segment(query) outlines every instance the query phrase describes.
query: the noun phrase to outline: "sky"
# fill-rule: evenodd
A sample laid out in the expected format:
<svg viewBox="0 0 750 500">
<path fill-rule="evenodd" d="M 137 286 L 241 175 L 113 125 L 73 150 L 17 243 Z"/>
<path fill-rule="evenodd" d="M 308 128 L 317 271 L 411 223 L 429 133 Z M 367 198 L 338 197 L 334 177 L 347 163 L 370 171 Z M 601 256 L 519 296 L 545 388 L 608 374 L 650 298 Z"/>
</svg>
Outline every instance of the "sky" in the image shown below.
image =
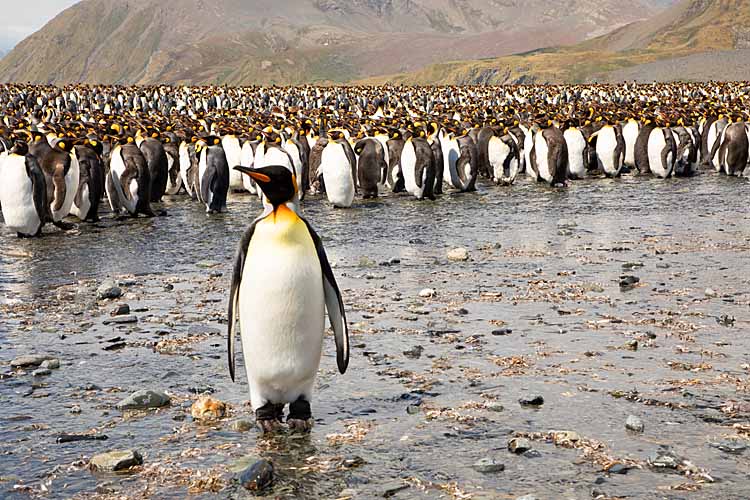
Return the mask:
<svg viewBox="0 0 750 500">
<path fill-rule="evenodd" d="M 0 10 L 3 14 L 3 27 L 0 31 L 0 50 L 8 50 L 20 41 L 40 28 L 64 9 L 76 3 L 79 0 L 0 0 Z"/>
</svg>

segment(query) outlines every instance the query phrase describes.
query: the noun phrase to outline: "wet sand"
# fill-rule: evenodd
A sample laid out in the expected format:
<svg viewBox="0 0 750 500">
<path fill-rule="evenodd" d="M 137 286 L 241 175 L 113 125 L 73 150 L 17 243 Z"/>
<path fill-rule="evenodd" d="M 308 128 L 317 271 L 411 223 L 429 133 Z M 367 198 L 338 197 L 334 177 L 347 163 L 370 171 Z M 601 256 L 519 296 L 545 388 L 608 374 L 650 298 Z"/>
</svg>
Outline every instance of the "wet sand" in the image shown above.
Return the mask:
<svg viewBox="0 0 750 500">
<path fill-rule="evenodd" d="M 2 228 L 0 246 L 0 498 L 185 498 L 246 498 L 234 474 L 260 457 L 273 461 L 277 477 L 268 498 L 518 498 L 745 498 L 750 497 L 749 452 L 750 436 L 750 218 L 747 181 L 709 174 L 690 179 L 591 179 L 558 191 L 521 181 L 510 189 L 481 185 L 478 193 L 445 195 L 433 204 L 397 194 L 337 211 L 316 197 L 305 202 L 304 213 L 322 236 L 346 302 L 353 349 L 348 373 L 337 375 L 333 339 L 327 337 L 313 410 L 317 422 L 311 436 L 283 435 L 264 439 L 255 428 L 239 432 L 237 420 L 253 423 L 243 369 L 236 385 L 229 380 L 225 352 L 226 306 L 233 254 L 242 230 L 259 211 L 256 197 L 232 197 L 227 215 L 209 216 L 183 196 L 166 200 L 164 217 L 80 225 L 71 235 L 51 230 L 41 239 L 19 240 Z M 91 473 L 87 463 L 94 454 L 121 449 L 139 450 L 144 463 L 125 474 Z M 119 411 L 116 403 L 141 388 L 167 392 L 170 405 L 147 411 Z M 229 416 L 211 423 L 193 420 L 189 407 L 203 392 L 229 404 Z M 11 368 L 10 360 L 31 353 L 59 358 L 61 366 L 48 375 L 32 376 L 33 368 Z M 115 300 L 97 300 L 96 289 L 109 277 L 117 279 L 125 295 Z M 106 440 L 56 443 L 61 432 L 106 435 Z M 126 302 L 136 323 L 112 324 L 111 310 Z M 512 438 L 527 439 L 531 451 L 516 454 L 507 449 Z M 643 421 L 644 432 L 627 431 L 624 423 L 631 414 Z M 469 250 L 467 261 L 448 260 L 447 252 L 460 246 Z M 543 405 L 523 406 L 518 398 L 542 395 Z M 621 288 L 623 275 L 636 276 L 641 281 Z M 480 473 L 493 460 L 505 470 Z M 676 468 L 656 468 L 671 457 Z"/>
</svg>

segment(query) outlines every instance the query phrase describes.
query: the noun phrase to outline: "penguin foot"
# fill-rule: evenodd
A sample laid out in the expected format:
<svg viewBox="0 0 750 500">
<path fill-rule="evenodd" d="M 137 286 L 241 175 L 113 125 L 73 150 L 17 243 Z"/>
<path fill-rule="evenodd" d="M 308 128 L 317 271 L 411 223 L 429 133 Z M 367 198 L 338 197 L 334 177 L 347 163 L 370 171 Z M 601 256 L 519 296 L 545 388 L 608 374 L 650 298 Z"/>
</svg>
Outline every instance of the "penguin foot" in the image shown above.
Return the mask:
<svg viewBox="0 0 750 500">
<path fill-rule="evenodd" d="M 280 421 L 273 419 L 269 420 L 258 420 L 256 421 L 259 428 L 263 434 L 271 434 L 279 432 L 282 428 L 283 424 Z"/>
<path fill-rule="evenodd" d="M 289 409 L 289 414 L 287 420 L 287 424 L 291 432 L 309 432 L 312 428 L 313 422 L 310 403 L 301 396 L 296 401 L 290 404 Z"/>
<path fill-rule="evenodd" d="M 309 433 L 313 426 L 313 422 L 314 422 L 312 418 L 306 419 L 296 419 L 288 418 L 287 423 L 288 427 L 291 432 L 304 433 Z"/>
<path fill-rule="evenodd" d="M 284 404 L 277 404 L 267 403 L 255 411 L 256 417 L 256 422 L 261 431 L 265 434 L 278 432 L 282 427 L 283 414 Z"/>
<path fill-rule="evenodd" d="M 72 223 L 70 223 L 62 221 L 56 221 L 58 222 L 53 222 L 54 225 L 60 229 L 64 231 L 68 231 L 74 229 L 75 225 Z"/>
</svg>

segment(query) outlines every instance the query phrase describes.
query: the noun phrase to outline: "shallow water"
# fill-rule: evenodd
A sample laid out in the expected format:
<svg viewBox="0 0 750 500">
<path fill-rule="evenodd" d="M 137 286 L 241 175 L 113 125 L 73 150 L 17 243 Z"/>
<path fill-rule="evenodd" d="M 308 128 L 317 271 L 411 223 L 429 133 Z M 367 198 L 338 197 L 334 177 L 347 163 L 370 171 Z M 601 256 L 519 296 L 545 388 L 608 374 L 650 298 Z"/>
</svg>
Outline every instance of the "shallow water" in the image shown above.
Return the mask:
<svg viewBox="0 0 750 500">
<path fill-rule="evenodd" d="M 305 201 L 304 214 L 322 236 L 345 298 L 354 346 L 348 373 L 337 375 L 332 338 L 327 339 L 313 410 L 317 423 L 310 437 L 261 438 L 256 431 L 236 432 L 229 425 L 238 418 L 252 418 L 242 369 L 237 385 L 228 380 L 225 353 L 225 310 L 234 249 L 243 229 L 259 210 L 256 197 L 232 197 L 227 215 L 207 216 L 198 204 L 177 196 L 162 204 L 167 216 L 83 225 L 69 235 L 48 227 L 44 238 L 19 240 L 4 229 L 0 233 L 0 426 L 0 497 L 147 496 L 158 498 L 244 497 L 230 470 L 242 456 L 270 458 L 278 475 L 270 498 L 334 498 L 356 492 L 356 498 L 381 497 L 392 486 L 406 486 L 395 498 L 512 498 L 529 493 L 544 498 L 628 497 L 633 498 L 746 498 L 750 496 L 749 451 L 731 455 L 709 445 L 729 438 L 750 445 L 750 336 L 750 214 L 747 181 L 710 174 L 690 179 L 591 179 L 559 191 L 523 182 L 509 189 L 481 185 L 478 193 L 445 195 L 436 202 L 416 202 L 405 196 L 390 196 L 337 211 L 318 198 Z M 94 475 L 85 468 L 89 457 L 102 451 L 136 448 L 144 455 L 144 466 L 127 475 Z M 163 410 L 123 415 L 114 404 L 140 388 L 164 389 L 174 400 Z M 207 425 L 192 421 L 188 406 L 205 390 L 231 405 L 231 417 Z M 29 352 L 59 356 L 63 366 L 45 378 L 9 368 L 12 358 Z M 694 475 L 650 470 L 645 460 L 663 444 L 696 466 Z M 107 275 L 125 280 L 122 300 L 96 303 L 95 289 Z M 103 325 L 115 303 L 127 302 L 139 322 L 134 325 Z M 58 433 L 94 430 L 107 435 L 109 440 L 55 444 Z M 513 434 L 530 434 L 537 456 L 511 454 L 505 447 Z M 557 445 L 536 433 L 572 430 L 582 438 L 572 447 Z M 481 474 L 471 464 L 487 456 L 505 464 L 504 472 Z M 537 409 L 519 406 L 517 398 L 528 393 L 543 395 L 545 403 Z M 445 252 L 459 246 L 469 249 L 469 262 L 449 262 Z M 623 428 L 627 415 L 642 418 L 646 431 L 639 435 Z M 622 291 L 617 282 L 623 273 L 640 277 L 637 288 Z M 634 466 L 625 476 L 602 471 L 615 460 Z M 403 354 L 416 346 L 424 347 L 418 360 Z M 435 298 L 419 298 L 420 289 L 435 288 Z M 349 468 L 341 459 L 363 458 L 363 464 Z M 491 400 L 505 407 L 500 413 L 486 407 Z M 512 328 L 510 335 L 491 335 L 500 328 Z M 637 351 L 626 348 L 629 340 L 638 340 Z M 699 472 L 707 472 L 715 482 L 704 482 Z M 400 264 L 379 265 L 395 256 Z M 199 479 L 216 477 L 210 487 Z M 625 263 L 644 264 L 625 271 Z"/>
</svg>

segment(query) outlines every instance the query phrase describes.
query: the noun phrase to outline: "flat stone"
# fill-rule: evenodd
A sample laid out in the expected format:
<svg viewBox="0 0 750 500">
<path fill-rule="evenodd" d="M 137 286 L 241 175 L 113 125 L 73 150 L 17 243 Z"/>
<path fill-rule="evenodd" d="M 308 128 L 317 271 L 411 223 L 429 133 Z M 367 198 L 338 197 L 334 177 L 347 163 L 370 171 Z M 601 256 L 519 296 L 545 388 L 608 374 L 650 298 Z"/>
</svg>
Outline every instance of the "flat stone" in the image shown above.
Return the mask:
<svg viewBox="0 0 750 500">
<path fill-rule="evenodd" d="M 23 355 L 16 358 L 11 361 L 11 367 L 18 368 L 18 367 L 37 366 L 41 365 L 43 362 L 54 358 L 50 356 L 46 355 Z"/>
<path fill-rule="evenodd" d="M 627 473 L 630 469 L 631 468 L 623 464 L 618 463 L 616 464 L 615 464 L 607 470 L 608 473 L 613 474 L 627 474 Z"/>
<path fill-rule="evenodd" d="M 123 293 L 121 289 L 114 280 L 108 279 L 103 282 L 97 289 L 97 297 L 99 300 L 114 299 L 121 297 Z"/>
<path fill-rule="evenodd" d="M 577 223 L 575 221 L 568 219 L 559 219 L 557 222 L 557 227 L 560 228 L 572 228 L 577 227 Z"/>
<path fill-rule="evenodd" d="M 47 376 L 51 374 L 51 370 L 46 368 L 40 368 L 32 372 L 32 376 L 36 377 Z"/>
<path fill-rule="evenodd" d="M 129 409 L 142 409 L 163 407 L 170 403 L 170 398 L 164 393 L 160 391 L 146 390 L 141 390 L 132 394 L 118 403 L 117 408 L 122 410 Z"/>
<path fill-rule="evenodd" d="M 110 313 L 111 316 L 119 316 L 126 315 L 130 314 L 130 307 L 129 305 L 125 303 L 121 303 L 116 306 L 113 309 Z"/>
<path fill-rule="evenodd" d="M 103 322 L 104 325 L 115 324 L 130 324 L 139 322 L 135 315 L 125 315 L 123 316 L 116 316 L 109 319 L 105 319 Z"/>
<path fill-rule="evenodd" d="M 493 473 L 502 472 L 505 468 L 504 464 L 501 463 L 492 458 L 482 458 L 473 464 L 472 467 L 475 470 L 481 473 Z"/>
<path fill-rule="evenodd" d="M 743 452 L 748 446 L 737 440 L 729 440 L 725 440 L 720 442 L 710 443 L 710 446 L 720 450 L 726 453 L 739 454 Z"/>
<path fill-rule="evenodd" d="M 671 451 L 667 450 L 658 450 L 649 457 L 647 462 L 650 467 L 654 469 L 670 469 L 672 470 L 677 469 L 678 465 L 683 461 Z"/>
<path fill-rule="evenodd" d="M 530 494 L 519 497 L 515 497 L 517 498 L 514 500 L 539 500 L 537 499 L 539 498 L 534 495 Z"/>
<path fill-rule="evenodd" d="M 409 485 L 400 480 L 398 481 L 392 481 L 385 484 L 381 487 L 382 495 L 385 498 L 389 498 L 395 495 L 399 492 L 409 488 Z"/>
<path fill-rule="evenodd" d="M 518 401 L 520 405 L 525 406 L 539 406 L 543 405 L 544 401 L 543 396 L 536 394 L 529 394 L 521 397 Z"/>
<path fill-rule="evenodd" d="M 237 432 L 247 432 L 253 428 L 253 423 L 249 420 L 243 419 L 239 419 L 231 423 L 231 429 Z"/>
<path fill-rule="evenodd" d="M 532 449 L 531 443 L 528 439 L 524 438 L 513 438 L 508 441 L 507 447 L 510 452 L 517 454 L 521 454 L 528 450 Z"/>
<path fill-rule="evenodd" d="M 274 469 L 272 464 L 266 459 L 259 460 L 239 474 L 239 482 L 247 490 L 258 492 L 265 490 L 272 485 L 274 478 Z"/>
<path fill-rule="evenodd" d="M 204 419 L 218 419 L 224 417 L 226 414 L 226 404 L 223 402 L 208 396 L 202 396 L 191 405 L 191 414 L 193 418 L 201 420 Z"/>
<path fill-rule="evenodd" d="M 450 250 L 447 252 L 447 256 L 448 260 L 455 261 L 467 261 L 469 258 L 469 253 L 467 249 L 462 247 L 458 247 Z"/>
<path fill-rule="evenodd" d="M 54 369 L 59 369 L 60 367 L 60 360 L 56 358 L 51 358 L 53 359 L 48 359 L 42 362 L 40 366 L 41 368 L 53 370 Z"/>
<path fill-rule="evenodd" d="M 122 450 L 120 451 L 113 451 L 96 455 L 92 457 L 89 464 L 91 469 L 99 471 L 110 472 L 124 470 L 144 463 L 141 455 L 138 451 L 132 450 Z"/>
<path fill-rule="evenodd" d="M 626 429 L 635 432 L 643 432 L 645 427 L 643 421 L 639 417 L 632 415 L 627 417 L 625 424 Z"/>
<path fill-rule="evenodd" d="M 197 262 L 195 265 L 200 268 L 207 269 L 217 267 L 221 265 L 221 263 L 217 261 L 213 260 L 204 260 Z"/>
<path fill-rule="evenodd" d="M 498 402 L 494 401 L 489 401 L 484 404 L 484 408 L 490 411 L 497 412 L 501 412 L 505 410 L 504 406 Z"/>
</svg>

